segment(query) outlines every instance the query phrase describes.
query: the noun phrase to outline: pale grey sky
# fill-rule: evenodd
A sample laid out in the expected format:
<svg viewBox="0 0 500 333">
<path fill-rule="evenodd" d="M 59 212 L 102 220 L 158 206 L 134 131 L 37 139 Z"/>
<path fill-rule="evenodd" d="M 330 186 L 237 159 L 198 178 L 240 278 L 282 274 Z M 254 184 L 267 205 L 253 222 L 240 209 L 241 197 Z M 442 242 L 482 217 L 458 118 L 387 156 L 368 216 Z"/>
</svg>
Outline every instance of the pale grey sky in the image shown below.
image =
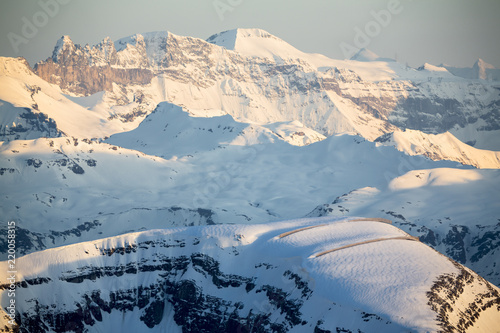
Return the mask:
<svg viewBox="0 0 500 333">
<path fill-rule="evenodd" d="M 344 59 L 346 54 L 341 48 L 363 46 L 384 57 L 397 57 L 400 62 L 407 62 L 412 66 L 418 66 L 426 62 L 437 65 L 441 63 L 462 67 L 470 67 L 479 57 L 500 69 L 500 0 L 310 0 L 306 1 L 292 0 L 147 0 L 143 1 L 121 0 L 0 0 L 0 56 L 24 56 L 32 64 L 50 56 L 57 40 L 63 35 L 69 35 L 75 43 L 94 45 L 108 35 L 114 40 L 137 33 L 162 30 L 167 30 L 179 35 L 186 35 L 205 39 L 215 33 L 235 28 L 261 28 L 283 39 L 304 52 L 322 53 L 332 58 Z M 360 36 L 359 30 L 367 36 Z"/>
</svg>

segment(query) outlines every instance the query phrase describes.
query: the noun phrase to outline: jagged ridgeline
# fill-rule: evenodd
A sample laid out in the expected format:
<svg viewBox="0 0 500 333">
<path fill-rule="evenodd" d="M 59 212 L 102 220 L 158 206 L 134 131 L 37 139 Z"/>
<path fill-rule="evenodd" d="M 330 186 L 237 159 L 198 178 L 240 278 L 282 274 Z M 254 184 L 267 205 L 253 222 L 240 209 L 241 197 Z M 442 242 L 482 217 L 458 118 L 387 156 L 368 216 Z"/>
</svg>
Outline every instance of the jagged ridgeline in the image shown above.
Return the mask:
<svg viewBox="0 0 500 333">
<path fill-rule="evenodd" d="M 499 97 L 495 82 L 473 80 L 493 69 L 483 62 L 476 63 L 477 75 L 462 75 L 456 71 L 449 72 L 444 68 L 426 64 L 417 70 L 409 68 L 390 59 L 374 58 L 372 62 L 332 60 L 320 55 L 303 53 L 279 38 L 259 29 L 237 29 L 212 36 L 205 41 L 195 38 L 179 36 L 166 32 L 139 34 L 113 42 L 108 37 L 96 46 L 81 46 L 73 43 L 67 35 L 58 41 L 51 58 L 35 65 L 35 72 L 46 81 L 56 84 L 65 91 L 81 95 L 90 95 L 102 91 L 121 93 L 121 103 L 131 102 L 131 94 L 139 86 L 159 86 L 155 92 L 170 102 L 197 109 L 207 108 L 220 109 L 236 117 L 242 116 L 252 120 L 297 120 L 326 136 L 348 130 L 372 140 L 385 133 L 407 128 L 432 133 L 450 131 L 463 141 L 484 148 L 500 150 L 500 142 L 494 137 L 500 128 Z M 484 135 L 472 134 L 468 128 L 480 131 Z M 196 87 L 187 93 L 174 93 L 186 90 L 189 86 Z M 266 109 L 266 116 L 261 113 L 258 109 Z M 236 100 L 241 105 L 237 108 L 233 107 Z M 489 140 L 476 137 L 485 135 Z"/>
</svg>

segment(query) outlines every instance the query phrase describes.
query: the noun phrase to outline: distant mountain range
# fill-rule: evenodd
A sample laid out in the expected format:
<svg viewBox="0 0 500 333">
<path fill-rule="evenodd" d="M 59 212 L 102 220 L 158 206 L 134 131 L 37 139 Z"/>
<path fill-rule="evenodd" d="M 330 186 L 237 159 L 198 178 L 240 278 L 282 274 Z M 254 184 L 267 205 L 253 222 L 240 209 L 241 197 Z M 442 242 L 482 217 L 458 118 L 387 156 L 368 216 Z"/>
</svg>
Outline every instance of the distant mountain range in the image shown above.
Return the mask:
<svg viewBox="0 0 500 333">
<path fill-rule="evenodd" d="M 480 79 L 485 80 L 496 81 L 500 80 L 500 69 L 495 68 L 494 66 L 485 62 L 481 59 L 478 59 L 471 68 L 464 68 L 454 67 L 446 65 L 440 65 L 445 68 L 454 75 L 468 79 Z"/>
</svg>

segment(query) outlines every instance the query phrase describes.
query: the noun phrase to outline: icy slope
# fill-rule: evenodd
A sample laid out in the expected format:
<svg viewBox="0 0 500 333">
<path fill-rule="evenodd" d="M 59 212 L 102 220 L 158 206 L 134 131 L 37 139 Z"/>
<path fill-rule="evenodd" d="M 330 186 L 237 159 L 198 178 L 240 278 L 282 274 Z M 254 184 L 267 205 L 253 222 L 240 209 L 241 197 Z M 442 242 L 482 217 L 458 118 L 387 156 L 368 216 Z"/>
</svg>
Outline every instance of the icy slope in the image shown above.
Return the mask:
<svg viewBox="0 0 500 333">
<path fill-rule="evenodd" d="M 19 325 L 27 331 L 60 331 L 63 325 L 71 325 L 72 330 L 88 329 L 94 332 L 105 332 L 111 329 L 142 331 L 148 330 L 232 332 L 236 331 L 271 332 L 300 332 L 318 330 L 334 330 L 399 332 L 407 330 L 421 332 L 452 329 L 487 332 L 495 328 L 500 316 L 497 307 L 500 301 L 499 290 L 474 273 L 451 261 L 389 224 L 372 219 L 343 219 L 322 218 L 290 221 L 261 225 L 232 225 L 155 230 L 130 234 L 33 253 L 18 260 L 19 284 L 16 299 Z M 0 281 L 4 289 L 7 281 L 3 277 Z M 2 308 L 7 298 L 3 297 Z"/>
<path fill-rule="evenodd" d="M 244 145 L 271 142 L 281 139 L 295 145 L 303 145 L 323 140 L 324 136 L 303 126 L 300 122 L 278 123 L 266 125 L 252 124 L 237 122 L 229 115 L 220 116 L 205 112 L 200 117 L 175 105 L 167 103 L 162 103 L 133 131 L 113 135 L 107 142 L 119 146 L 139 150 L 145 153 L 167 158 L 175 156 L 184 156 L 201 151 L 211 150 L 229 145 Z M 448 160 L 455 161 L 480 168 L 500 168 L 500 152 L 477 149 L 463 143 L 449 133 L 434 135 L 412 130 L 405 130 L 386 134 L 376 139 L 377 144 L 396 147 L 400 151 L 410 155 L 423 155 L 435 160 Z"/>
</svg>

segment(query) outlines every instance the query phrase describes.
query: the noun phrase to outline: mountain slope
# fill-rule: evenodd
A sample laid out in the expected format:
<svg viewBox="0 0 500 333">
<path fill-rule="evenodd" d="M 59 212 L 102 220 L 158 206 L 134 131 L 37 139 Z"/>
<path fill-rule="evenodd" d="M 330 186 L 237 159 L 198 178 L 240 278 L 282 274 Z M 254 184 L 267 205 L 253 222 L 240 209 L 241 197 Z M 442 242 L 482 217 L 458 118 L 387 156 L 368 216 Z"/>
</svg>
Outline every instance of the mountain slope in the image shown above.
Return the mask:
<svg viewBox="0 0 500 333">
<path fill-rule="evenodd" d="M 36 139 L 42 137 L 49 137 L 70 136 L 80 138 L 100 138 L 132 128 L 139 123 L 122 122 L 117 119 L 109 118 L 111 114 L 125 112 L 109 104 L 105 107 L 94 110 L 88 110 L 88 106 L 80 101 L 80 105 L 78 99 L 63 94 L 58 86 L 48 83 L 32 72 L 27 62 L 21 58 L 10 58 L 0 57 L 0 137 L 2 141 L 25 139 Z M 96 96 L 86 97 L 87 103 L 93 100 L 99 100 L 101 93 Z M 129 109 L 141 107 L 139 101 L 129 104 Z"/>
<path fill-rule="evenodd" d="M 391 173 L 391 179 L 404 174 L 395 160 L 422 167 L 454 166 L 454 163 L 427 161 L 420 157 L 407 156 L 391 147 L 379 147 L 356 136 L 336 136 L 305 146 L 293 146 L 266 128 L 235 123 L 227 116 L 208 118 L 194 118 L 172 105 L 162 104 L 143 126 L 133 131 L 116 135 L 116 141 L 124 147 L 74 138 L 41 139 L 34 141 L 14 141 L 0 146 L 0 164 L 3 199 L 0 207 L 2 216 L 18 221 L 18 227 L 37 234 L 44 247 L 75 242 L 77 238 L 63 236 L 88 221 L 93 227 L 80 233 L 81 240 L 90 240 L 100 231 L 106 236 L 128 231 L 194 223 L 205 220 L 200 218 L 193 220 L 191 212 L 202 208 L 208 212 L 211 223 L 232 222 L 247 223 L 251 221 L 265 222 L 280 219 L 303 216 L 335 193 L 344 193 L 358 187 L 369 186 L 386 188 L 388 180 L 383 173 Z M 146 225 L 136 226 L 132 222 L 139 215 Z M 191 136 L 200 134 L 192 130 L 204 133 L 204 140 L 197 140 Z M 28 253 L 40 247 L 28 246 Z M 175 214 L 168 210 L 184 208 Z"/>
<path fill-rule="evenodd" d="M 472 272 L 442 256 L 391 225 L 371 219 L 339 219 L 325 218 L 290 221 L 264 225 L 195 227 L 134 233 L 50 250 L 26 256 L 18 260 L 22 273 L 16 299 L 18 322 L 23 330 L 52 332 L 67 329 L 81 331 L 88 329 L 93 331 L 124 330 L 145 331 L 149 328 L 157 330 L 212 332 L 284 332 L 352 330 L 398 332 L 405 330 L 420 332 L 455 329 L 492 330 L 499 319 L 499 290 Z M 3 277 L 0 282 L 4 294 L 7 284 Z"/>
<path fill-rule="evenodd" d="M 410 155 L 423 155 L 435 160 L 451 160 L 459 162 L 466 165 L 471 165 L 480 168 L 500 168 L 500 152 L 476 149 L 462 142 L 448 132 L 440 134 L 426 134 L 422 132 L 413 130 L 405 130 L 386 134 L 374 141 L 383 145 L 396 147 L 400 151 L 402 151 Z"/>
<path fill-rule="evenodd" d="M 383 216 L 392 219 L 397 226 L 414 236 L 418 236 L 421 241 L 481 274 L 484 277 L 496 284 L 500 283 L 500 272 L 497 268 L 500 234 L 500 205 L 497 199 L 500 195 L 498 184 L 500 179 L 497 170 L 460 170 L 449 168 L 423 169 L 413 169 L 403 161 L 399 166 L 410 171 L 402 176 L 391 178 L 387 189 L 370 187 L 358 188 L 333 198 L 328 202 L 315 208 L 308 216 L 331 216 L 338 217 L 349 215 Z"/>
<path fill-rule="evenodd" d="M 304 146 L 295 146 L 288 143 L 291 139 L 278 130 L 283 124 L 261 126 L 236 122 L 229 115 L 204 117 L 212 114 L 207 111 L 197 111 L 197 117 L 172 104 L 163 103 L 135 130 L 113 136 L 106 143 L 75 138 L 44 139 L 3 143 L 0 149 L 0 180 L 3 194 L 0 212 L 6 219 L 16 221 L 24 245 L 19 247 L 20 253 L 29 253 L 47 248 L 129 232 L 172 226 L 223 223 L 261 223 L 304 216 L 324 204 L 334 202 L 336 198 L 363 188 L 370 188 L 369 196 L 350 208 L 342 204 L 331 205 L 333 212 L 340 215 L 349 214 L 379 216 L 391 213 L 406 217 L 395 222 L 409 223 L 413 235 L 429 235 L 423 240 L 432 245 L 438 245 L 433 239 L 450 239 L 447 244 L 437 248 L 460 262 L 470 266 L 493 282 L 498 284 L 499 274 L 495 251 L 500 233 L 496 231 L 500 209 L 497 203 L 499 183 L 498 170 L 475 170 L 476 177 L 461 183 L 451 183 L 443 187 L 417 187 L 405 189 L 405 195 L 391 189 L 390 184 L 394 179 L 408 175 L 408 179 L 418 179 L 419 171 L 446 168 L 459 172 L 468 170 L 454 162 L 434 161 L 418 156 L 409 156 L 390 147 L 366 141 L 356 136 L 335 136 Z M 429 208 L 436 202 L 440 202 L 439 213 Z M 7 234 L 1 233 L 0 242 L 5 245 Z M 463 210 L 455 209 L 458 202 Z"/>
<path fill-rule="evenodd" d="M 139 150 L 145 153 L 169 159 L 175 156 L 181 156 L 193 155 L 199 152 L 208 151 L 233 145 L 243 146 L 267 143 L 282 140 L 292 144 L 301 145 L 313 143 L 325 139 L 322 135 L 312 130 L 306 128 L 299 122 L 271 124 L 267 125 L 247 124 L 235 121 L 230 115 L 197 117 L 185 111 L 181 107 L 167 103 L 160 103 L 157 107 L 135 130 L 114 135 L 105 142 L 119 146 Z"/>
</svg>

